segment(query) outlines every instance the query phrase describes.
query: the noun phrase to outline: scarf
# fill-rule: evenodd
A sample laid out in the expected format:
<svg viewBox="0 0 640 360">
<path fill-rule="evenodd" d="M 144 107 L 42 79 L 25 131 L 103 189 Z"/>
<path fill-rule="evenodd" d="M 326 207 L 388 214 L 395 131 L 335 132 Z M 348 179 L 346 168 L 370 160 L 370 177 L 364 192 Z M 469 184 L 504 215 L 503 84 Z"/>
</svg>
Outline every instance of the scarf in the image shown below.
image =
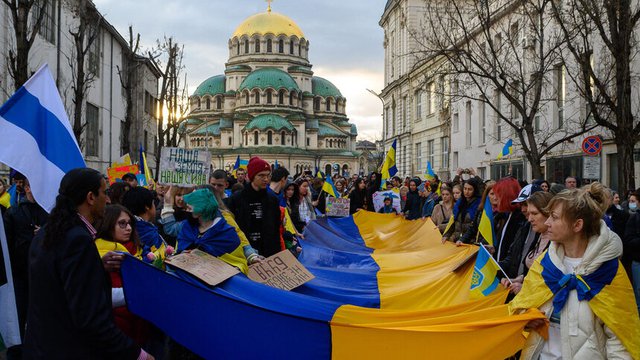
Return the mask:
<svg viewBox="0 0 640 360">
<path fill-rule="evenodd" d="M 188 249 L 197 248 L 213 256 L 219 257 L 225 254 L 233 252 L 240 244 L 240 240 L 234 227 L 228 224 L 224 218 L 220 218 L 220 220 L 202 234 L 199 231 L 198 225 L 193 225 L 186 221 L 182 221 L 182 227 L 178 235 L 177 253 Z"/>
</svg>

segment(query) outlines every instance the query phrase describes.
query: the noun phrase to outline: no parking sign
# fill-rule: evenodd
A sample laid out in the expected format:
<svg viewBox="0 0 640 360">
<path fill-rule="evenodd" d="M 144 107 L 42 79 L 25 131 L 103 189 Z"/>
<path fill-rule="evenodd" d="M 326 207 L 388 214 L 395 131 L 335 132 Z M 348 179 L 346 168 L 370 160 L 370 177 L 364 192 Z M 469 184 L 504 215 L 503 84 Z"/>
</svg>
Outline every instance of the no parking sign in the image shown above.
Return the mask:
<svg viewBox="0 0 640 360">
<path fill-rule="evenodd" d="M 582 145 L 582 151 L 586 154 L 592 156 L 599 155 L 602 150 L 602 141 L 600 137 L 595 135 L 593 136 L 589 136 L 584 139 Z"/>
</svg>

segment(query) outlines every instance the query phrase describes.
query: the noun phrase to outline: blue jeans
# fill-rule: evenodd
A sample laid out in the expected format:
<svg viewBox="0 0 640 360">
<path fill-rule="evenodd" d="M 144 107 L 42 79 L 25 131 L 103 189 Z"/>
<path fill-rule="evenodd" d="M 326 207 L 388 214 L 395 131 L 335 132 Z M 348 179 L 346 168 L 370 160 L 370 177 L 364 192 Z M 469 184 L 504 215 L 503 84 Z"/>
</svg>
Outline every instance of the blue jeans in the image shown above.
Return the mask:
<svg viewBox="0 0 640 360">
<path fill-rule="evenodd" d="M 633 287 L 635 295 L 636 301 L 638 308 L 639 313 L 640 311 L 640 262 L 633 261 L 632 264 L 632 269 Z"/>
</svg>

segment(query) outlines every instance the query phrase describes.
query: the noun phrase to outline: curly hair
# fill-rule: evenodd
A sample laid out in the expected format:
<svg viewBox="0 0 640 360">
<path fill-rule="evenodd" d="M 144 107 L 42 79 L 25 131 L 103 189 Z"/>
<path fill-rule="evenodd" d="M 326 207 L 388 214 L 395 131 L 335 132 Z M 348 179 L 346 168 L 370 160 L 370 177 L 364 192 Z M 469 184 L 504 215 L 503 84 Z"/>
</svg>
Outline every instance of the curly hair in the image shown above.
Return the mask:
<svg viewBox="0 0 640 360">
<path fill-rule="evenodd" d="M 56 203 L 50 214 L 48 219 L 44 236 L 43 244 L 45 248 L 53 248 L 55 244 L 63 239 L 66 232 L 76 225 L 81 224 L 81 220 L 77 215 L 79 206 L 84 203 L 89 192 L 97 196 L 104 180 L 100 172 L 90 168 L 77 168 L 69 171 L 62 179 L 56 199 Z"/>
</svg>

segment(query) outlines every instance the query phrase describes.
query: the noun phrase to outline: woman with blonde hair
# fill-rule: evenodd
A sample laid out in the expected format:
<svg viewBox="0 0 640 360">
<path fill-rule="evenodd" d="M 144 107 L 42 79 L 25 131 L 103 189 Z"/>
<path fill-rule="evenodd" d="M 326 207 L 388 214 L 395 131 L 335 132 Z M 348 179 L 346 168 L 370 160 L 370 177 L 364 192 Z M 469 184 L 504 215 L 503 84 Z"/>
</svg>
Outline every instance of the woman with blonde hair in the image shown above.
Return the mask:
<svg viewBox="0 0 640 360">
<path fill-rule="evenodd" d="M 454 200 L 453 199 L 451 188 L 446 185 L 443 185 L 440 190 L 441 191 L 442 201 L 434 207 L 431 218 L 434 223 L 442 234 L 445 230 L 449 220 L 453 213 Z"/>
<path fill-rule="evenodd" d="M 535 331 L 531 333 L 523 350 L 521 359 L 584 359 L 631 358 L 640 359 L 640 322 L 631 284 L 618 258 L 622 255 L 622 243 L 619 237 L 607 227 L 602 218 L 607 205 L 604 186 L 596 182 L 579 189 L 564 190 L 551 199 L 547 207 L 550 216 L 545 222 L 551 243 L 548 250 L 534 261 L 519 293 L 509 305 L 512 313 L 537 308 L 549 317 L 550 327 L 547 341 Z M 528 328 L 540 330 L 546 323 L 541 320 L 532 320 Z"/>
</svg>

